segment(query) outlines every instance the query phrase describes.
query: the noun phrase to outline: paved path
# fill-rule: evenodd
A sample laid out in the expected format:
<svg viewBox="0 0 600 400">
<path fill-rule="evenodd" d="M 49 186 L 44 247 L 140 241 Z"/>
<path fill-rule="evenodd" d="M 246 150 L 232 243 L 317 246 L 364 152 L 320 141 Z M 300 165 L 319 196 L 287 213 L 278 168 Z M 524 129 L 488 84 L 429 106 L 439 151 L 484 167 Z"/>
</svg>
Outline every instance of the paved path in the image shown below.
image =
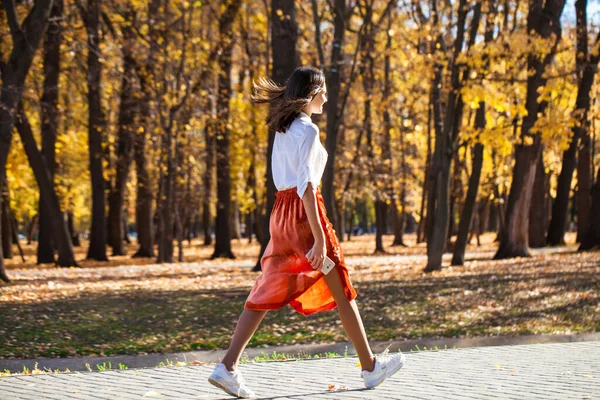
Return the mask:
<svg viewBox="0 0 600 400">
<path fill-rule="evenodd" d="M 363 389 L 356 357 L 345 358 L 266 363 L 244 364 L 240 368 L 249 384 L 262 399 L 529 399 L 600 399 L 600 342 L 579 342 L 474 348 L 439 351 L 429 351 L 407 354 L 407 364 L 404 369 L 374 390 Z M 0 377 L 0 399 L 138 399 L 153 398 L 176 399 L 230 399 L 208 383 L 207 378 L 212 369 L 211 365 L 152 369 L 140 369 L 98 372 Z M 348 390 L 330 391 L 332 385 Z"/>
</svg>

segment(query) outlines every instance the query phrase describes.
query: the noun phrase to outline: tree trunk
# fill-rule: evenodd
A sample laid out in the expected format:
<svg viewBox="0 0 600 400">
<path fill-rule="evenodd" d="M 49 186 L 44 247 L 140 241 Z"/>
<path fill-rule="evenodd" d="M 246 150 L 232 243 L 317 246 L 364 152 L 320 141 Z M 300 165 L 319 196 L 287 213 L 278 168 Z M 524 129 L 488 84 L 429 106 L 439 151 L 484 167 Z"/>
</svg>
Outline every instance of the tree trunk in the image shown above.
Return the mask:
<svg viewBox="0 0 600 400">
<path fill-rule="evenodd" d="M 451 63 L 451 85 L 446 103 L 446 113 L 444 121 L 442 121 L 441 87 L 443 66 L 437 61 L 435 68 L 433 102 L 436 139 L 430 175 L 430 186 L 428 202 L 428 222 L 427 265 L 424 271 L 429 272 L 441 269 L 448 231 L 449 219 L 449 196 L 450 172 L 455 143 L 457 138 L 462 117 L 462 101 L 459 94 L 461 85 L 459 68 L 456 61 L 462 50 L 464 38 L 467 11 L 466 0 L 460 0 L 457 23 L 457 30 Z M 443 40 L 440 34 L 437 40 L 438 45 Z"/>
<path fill-rule="evenodd" d="M 586 222 L 590 216 L 591 200 L 591 188 L 592 184 L 591 167 L 591 140 L 588 130 L 582 132 L 581 141 L 578 152 L 578 163 L 577 167 L 578 181 L 577 204 L 577 219 L 578 223 L 577 236 L 577 241 L 581 242 L 581 238 L 586 229 Z"/>
<path fill-rule="evenodd" d="M 130 29 L 124 29 L 124 39 L 123 50 L 124 57 L 123 72 L 121 82 L 120 107 L 118 121 L 118 130 L 116 162 L 116 178 L 109 197 L 109 216 L 108 220 L 109 232 L 109 244 L 112 248 L 113 255 L 125 255 L 124 241 L 126 232 L 123 222 L 124 218 L 124 204 L 130 167 L 132 159 L 132 153 L 135 131 L 134 120 L 138 111 L 136 108 L 138 100 L 135 95 L 136 90 L 133 85 L 135 63 L 130 52 L 132 36 Z"/>
<path fill-rule="evenodd" d="M 426 240 L 427 230 L 426 228 L 427 224 L 427 218 L 426 214 L 429 182 L 429 178 L 431 165 L 432 147 L 432 137 L 431 135 L 433 119 L 433 104 L 432 102 L 434 89 L 432 85 L 430 90 L 428 106 L 427 147 L 427 151 L 423 183 L 420 212 L 419 217 L 419 223 L 417 233 L 417 244 Z"/>
<path fill-rule="evenodd" d="M 58 90 L 60 67 L 60 45 L 62 41 L 62 30 L 60 22 L 63 8 L 63 0 L 54 0 L 50 16 L 51 21 L 48 27 L 44 47 L 44 57 L 43 66 L 45 78 L 41 106 L 42 154 L 52 180 L 56 170 L 55 146 L 59 122 L 58 99 Z M 46 214 L 40 201 L 38 205 L 39 225 L 37 256 L 37 264 L 54 263 L 54 245 L 52 239 L 52 229 L 50 219 Z"/>
<path fill-rule="evenodd" d="M 71 238 L 73 247 L 79 247 L 80 243 L 79 236 L 75 229 L 73 212 L 68 210 L 67 215 L 67 223 L 69 234 Z"/>
<path fill-rule="evenodd" d="M 58 265 L 64 267 L 77 266 L 74 255 L 71 239 L 67 227 L 65 219 L 60 207 L 60 201 L 54 189 L 50 175 L 42 156 L 38 148 L 29 122 L 21 105 L 19 106 L 20 115 L 16 125 L 28 159 L 34 173 L 40 192 L 45 212 L 50 216 L 50 221 L 53 228 L 53 238 L 57 244 L 58 252 Z"/>
<path fill-rule="evenodd" d="M 215 136 L 213 130 L 213 122 L 209 121 L 205 127 L 205 141 L 206 145 L 205 162 L 205 169 L 203 179 L 204 188 L 203 203 L 203 218 L 204 240 L 204 245 L 208 246 L 212 244 L 211 213 L 210 211 L 211 205 L 211 197 L 213 182 L 213 177 L 215 158 Z"/>
<path fill-rule="evenodd" d="M 230 222 L 231 239 L 241 239 L 241 230 L 240 219 L 241 221 L 240 213 L 240 209 L 237 201 L 233 201 L 231 205 Z"/>
<path fill-rule="evenodd" d="M 92 216 L 90 242 L 87 258 L 102 261 L 107 261 L 106 250 L 105 183 L 103 175 L 103 165 L 102 132 L 105 127 L 105 119 L 101 104 L 101 81 L 102 65 L 100 60 L 101 52 L 99 44 L 101 32 L 99 20 L 100 14 L 99 0 L 88 0 L 87 7 L 84 17 L 87 33 L 88 53 L 87 57 L 88 117 L 89 163 L 91 180 L 92 202 Z"/>
<path fill-rule="evenodd" d="M 573 113 L 578 120 L 573 129 L 573 134 L 568 148 L 563 154 L 563 160 L 560 174 L 558 178 L 557 195 L 552 207 L 552 214 L 547 239 L 549 245 L 555 245 L 564 244 L 564 236 L 567 226 L 567 221 L 569 202 L 569 196 L 571 192 L 571 182 L 577 161 L 577 150 L 580 138 L 587 136 L 589 128 L 588 114 L 590 107 L 590 94 L 594 81 L 600 54 L 595 54 L 589 57 L 588 44 L 587 13 L 587 0 L 577 0 L 575 4 L 577 25 L 577 41 L 576 58 L 579 75 L 579 81 L 575 109 Z"/>
<path fill-rule="evenodd" d="M 217 114 L 216 129 L 217 133 L 216 142 L 217 191 L 217 205 L 215 225 L 215 247 L 212 259 L 222 257 L 233 259 L 235 257 L 231 249 L 230 215 L 231 211 L 231 183 L 229 159 L 230 143 L 230 130 L 229 126 L 230 114 L 229 104 L 232 92 L 231 83 L 232 56 L 234 36 L 230 26 L 221 22 L 219 27 L 220 39 L 222 46 L 222 51 L 219 57 L 219 68 L 217 106 Z M 238 13 L 241 1 L 237 0 L 227 9 L 233 17 Z"/>
<path fill-rule="evenodd" d="M 591 197 L 591 209 L 590 218 L 585 226 L 581 237 L 579 251 L 591 250 L 596 247 L 600 246 L 600 168 L 597 173 L 596 181 L 592 188 Z"/>
<path fill-rule="evenodd" d="M 53 0 L 38 0 L 34 4 L 26 18 L 20 23 L 14 1 L 4 1 L 3 6 L 12 38 L 12 47 L 8 62 L 2 66 L 2 89 L 0 93 L 0 176 L 6 176 L 6 164 L 8 157 L 17 115 L 17 109 L 23 93 L 25 80 L 30 68 L 37 49 L 48 25 L 48 19 Z M 6 282 L 10 281 L 6 275 L 4 269 L 3 255 L 0 253 L 0 279 Z"/>
<path fill-rule="evenodd" d="M 536 167 L 535 178 L 530 209 L 529 239 L 529 243 L 532 248 L 538 248 L 546 246 L 546 240 L 545 236 L 547 224 L 546 193 L 546 184 L 547 178 L 542 154 L 540 154 Z"/>
<path fill-rule="evenodd" d="M 564 7 L 565 0 L 554 1 L 543 4 L 541 0 L 537 0 L 530 3 L 527 27 L 528 32 L 534 32 L 547 39 L 553 35 L 556 39 L 549 52 L 546 56 L 541 58 L 536 55 L 529 55 L 528 60 L 528 69 L 526 106 L 527 114 L 523 120 L 521 128 L 520 143 L 515 146 L 515 166 L 513 172 L 513 177 L 506 210 L 505 222 L 500 239 L 500 245 L 494 259 L 529 256 L 529 213 L 532 191 L 538 159 L 541 151 L 541 139 L 540 134 L 531 132 L 539 113 L 543 112 L 545 106 L 538 103 L 538 89 L 546 84 L 547 78 L 544 74 L 546 67 L 554 57 L 561 34 L 560 16 Z"/>
<path fill-rule="evenodd" d="M 153 120 L 150 107 L 152 96 L 148 73 L 149 69 L 152 64 L 152 52 L 146 61 L 148 68 L 144 69 L 140 65 L 136 64 L 136 70 L 140 85 L 142 96 L 139 101 L 141 129 L 137 130 L 134 136 L 133 148 L 137 182 L 136 189 L 136 200 L 135 219 L 137 235 L 137 239 L 139 247 L 133 257 L 155 257 L 154 246 L 153 195 L 147 164 L 146 151 L 146 143 L 148 132 L 152 132 Z"/>
<path fill-rule="evenodd" d="M 338 228 L 338 223 L 335 211 L 335 197 L 334 188 L 335 162 L 337 150 L 338 138 L 338 129 L 340 124 L 339 105 L 339 101 L 341 89 L 341 70 L 344 64 L 343 50 L 346 27 L 345 26 L 346 0 L 335 0 L 333 12 L 334 23 L 333 44 L 331 50 L 331 63 L 327 73 L 327 79 L 328 101 L 325 106 L 327 115 L 327 131 L 325 145 L 328 153 L 328 157 L 323 176 L 322 183 L 322 193 L 328 216 L 329 216 L 334 227 Z M 294 53 L 295 51 L 295 37 L 294 39 Z M 343 237 L 343 231 L 341 235 Z"/>
<path fill-rule="evenodd" d="M 452 265 L 463 265 L 466 248 L 473 220 L 473 215 L 476 204 L 477 195 L 482 171 L 484 147 L 481 143 L 477 143 L 473 146 L 472 167 L 472 171 L 469 180 L 467 193 L 460 220 L 458 233 L 453 252 Z M 485 102 L 480 102 L 477 114 L 477 120 L 476 124 L 478 128 L 485 128 Z"/>
<path fill-rule="evenodd" d="M 296 20 L 296 6 L 294 0 L 271 0 L 271 16 L 272 72 L 271 79 L 279 85 L 283 85 L 299 64 L 300 58 L 296 48 L 298 33 L 298 28 Z M 260 261 L 271 237 L 269 230 L 270 218 L 275 199 L 276 188 L 273 181 L 271 161 L 275 132 L 269 129 L 268 147 L 266 157 L 266 210 L 262 225 L 263 237 L 261 248 L 254 271 L 260 271 Z M 329 138 L 327 138 L 326 145 L 330 157 L 332 157 Z M 331 198 L 329 207 L 333 207 L 333 193 L 328 186 Z M 279 18 L 278 11 L 283 13 L 284 18 Z M 328 159 L 328 163 L 332 161 Z"/>
<path fill-rule="evenodd" d="M 2 193 L 2 198 L 1 222 L 2 250 L 4 259 L 12 259 L 13 255 L 12 248 L 12 244 L 13 232 L 11 220 L 10 209 L 10 204 L 8 192 L 7 180 L 4 178 L 4 185 L 0 188 Z"/>
</svg>

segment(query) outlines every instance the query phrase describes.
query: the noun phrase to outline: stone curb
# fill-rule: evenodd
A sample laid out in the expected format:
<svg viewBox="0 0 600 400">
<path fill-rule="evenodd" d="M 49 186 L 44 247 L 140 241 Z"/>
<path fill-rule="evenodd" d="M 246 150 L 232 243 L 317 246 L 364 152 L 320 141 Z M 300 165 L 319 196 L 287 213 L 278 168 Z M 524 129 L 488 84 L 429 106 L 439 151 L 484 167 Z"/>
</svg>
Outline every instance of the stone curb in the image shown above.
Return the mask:
<svg viewBox="0 0 600 400">
<path fill-rule="evenodd" d="M 125 364 L 129 369 L 138 368 L 156 368 L 161 362 L 166 364 L 180 362 L 198 361 L 210 363 L 219 362 L 225 354 L 227 350 L 212 350 L 187 352 L 139 355 L 126 355 L 103 357 L 53 358 L 27 359 L 0 359 L 0 371 L 9 370 L 13 373 L 23 371 L 23 367 L 34 370 L 36 362 L 38 368 L 42 370 L 46 368 L 54 370 L 87 371 L 86 363 L 95 371 L 98 365 L 111 363 L 113 369 L 119 369 L 119 363 Z M 390 351 L 410 352 L 411 350 L 441 348 L 465 348 L 495 346 L 596 341 L 600 341 L 600 333 L 585 333 L 572 335 L 535 335 L 513 336 L 499 336 L 464 338 L 450 338 L 432 339 L 428 338 L 398 341 L 372 341 L 371 346 L 374 353 L 380 353 L 389 346 Z M 258 348 L 247 348 L 244 355 L 251 359 L 262 354 L 282 353 L 296 356 L 300 353 L 313 355 L 328 352 L 343 354 L 347 351 L 348 356 L 355 356 L 356 352 L 350 342 L 328 344 L 273 346 Z"/>
</svg>

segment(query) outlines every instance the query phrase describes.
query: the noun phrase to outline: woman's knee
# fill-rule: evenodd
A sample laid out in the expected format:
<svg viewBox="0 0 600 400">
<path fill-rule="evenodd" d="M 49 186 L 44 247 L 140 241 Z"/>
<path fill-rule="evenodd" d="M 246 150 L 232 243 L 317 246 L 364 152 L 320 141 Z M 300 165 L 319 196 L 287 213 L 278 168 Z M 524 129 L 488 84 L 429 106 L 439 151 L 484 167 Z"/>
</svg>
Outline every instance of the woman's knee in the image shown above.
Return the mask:
<svg viewBox="0 0 600 400">
<path fill-rule="evenodd" d="M 336 302 L 342 302 L 344 299 L 347 303 L 348 301 L 346 297 L 344 288 L 336 266 L 326 275 L 324 277 L 326 283 Z"/>
</svg>

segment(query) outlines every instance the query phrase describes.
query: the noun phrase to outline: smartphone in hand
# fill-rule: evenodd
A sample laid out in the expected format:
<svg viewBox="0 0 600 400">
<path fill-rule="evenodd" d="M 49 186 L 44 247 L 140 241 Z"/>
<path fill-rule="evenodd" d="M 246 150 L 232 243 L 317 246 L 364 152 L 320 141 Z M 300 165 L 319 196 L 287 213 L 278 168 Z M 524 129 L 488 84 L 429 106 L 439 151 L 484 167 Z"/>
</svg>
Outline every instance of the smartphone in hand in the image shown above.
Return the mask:
<svg viewBox="0 0 600 400">
<path fill-rule="evenodd" d="M 325 257 L 322 268 L 319 270 L 322 272 L 326 275 L 332 270 L 335 265 L 335 261 L 331 260 L 326 254 Z M 308 258 L 310 251 L 306 255 L 307 259 Z"/>
</svg>

